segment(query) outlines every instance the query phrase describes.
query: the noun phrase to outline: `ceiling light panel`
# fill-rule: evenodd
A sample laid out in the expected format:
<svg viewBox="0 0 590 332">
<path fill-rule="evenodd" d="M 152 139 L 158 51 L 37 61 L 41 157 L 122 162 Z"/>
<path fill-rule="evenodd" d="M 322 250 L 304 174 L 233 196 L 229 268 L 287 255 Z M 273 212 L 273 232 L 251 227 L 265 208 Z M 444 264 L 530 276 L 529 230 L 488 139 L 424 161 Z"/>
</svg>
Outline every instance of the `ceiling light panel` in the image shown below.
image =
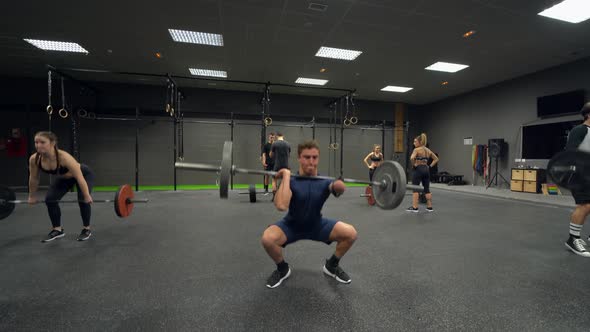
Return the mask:
<svg viewBox="0 0 590 332">
<path fill-rule="evenodd" d="M 381 91 L 392 92 L 404 93 L 413 89 L 414 88 L 409 87 L 393 86 L 387 86 L 383 88 L 382 87 Z"/>
<path fill-rule="evenodd" d="M 427 70 L 438 71 L 454 73 L 469 67 L 468 65 L 459 64 L 444 62 L 437 62 L 425 68 Z"/>
<path fill-rule="evenodd" d="M 27 39 L 23 39 L 27 42 L 35 46 L 40 49 L 52 51 L 72 52 L 77 53 L 83 53 L 88 54 L 89 52 L 77 43 L 70 42 L 52 41 L 45 40 Z"/>
<path fill-rule="evenodd" d="M 335 48 L 327 47 L 322 47 L 316 52 L 315 56 L 327 58 L 346 60 L 350 61 L 356 59 L 363 52 L 361 51 Z"/>
<path fill-rule="evenodd" d="M 220 78 L 227 78 L 227 72 L 225 71 L 217 70 L 201 69 L 193 68 L 189 68 L 190 73 L 193 75 L 198 76 L 202 76 Z"/>
<path fill-rule="evenodd" d="M 579 23 L 584 21 L 590 18 L 590 1 L 586 0 L 565 0 L 537 14 L 538 15 L 556 19 L 572 23 Z"/>
<path fill-rule="evenodd" d="M 321 86 L 325 85 L 328 81 L 328 80 L 321 79 L 305 78 L 299 77 L 295 82 L 295 83 L 300 84 L 317 85 L 321 85 Z"/>
<path fill-rule="evenodd" d="M 187 43 L 216 46 L 223 46 L 223 36 L 219 34 L 214 34 L 210 33 L 189 31 L 183 30 L 169 29 L 169 32 L 173 40 L 177 42 Z"/>
</svg>

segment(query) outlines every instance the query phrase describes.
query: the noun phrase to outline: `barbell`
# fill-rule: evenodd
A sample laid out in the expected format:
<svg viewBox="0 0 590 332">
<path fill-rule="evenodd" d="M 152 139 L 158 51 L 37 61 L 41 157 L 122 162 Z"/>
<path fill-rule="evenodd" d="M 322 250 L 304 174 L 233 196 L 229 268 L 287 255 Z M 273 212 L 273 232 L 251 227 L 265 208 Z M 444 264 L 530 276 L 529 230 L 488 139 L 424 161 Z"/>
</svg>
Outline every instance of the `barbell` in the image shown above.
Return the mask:
<svg viewBox="0 0 590 332">
<path fill-rule="evenodd" d="M 569 149 L 560 152 L 553 156 L 550 160 L 547 167 L 547 172 L 549 176 L 558 186 L 575 191 L 590 190 L 590 153 L 575 149 Z"/>
<path fill-rule="evenodd" d="M 383 162 L 376 170 L 373 176 L 373 181 L 367 181 L 345 178 L 339 179 L 344 182 L 353 183 L 366 184 L 371 185 L 373 197 L 377 206 L 383 209 L 393 209 L 400 205 L 404 198 L 406 190 L 424 191 L 422 186 L 407 185 L 405 172 L 402 166 L 398 162 L 388 160 Z M 180 169 L 215 172 L 219 172 L 220 199 L 228 199 L 229 184 L 231 175 L 238 173 L 245 174 L 251 174 L 275 176 L 278 172 L 273 171 L 255 170 L 235 167 L 232 162 L 233 149 L 233 145 L 231 141 L 225 141 L 223 149 L 221 166 L 206 164 L 182 162 L 176 162 L 175 167 Z M 290 175 L 295 178 L 338 180 L 339 178 L 324 176 L 312 176 Z"/>
<path fill-rule="evenodd" d="M 122 218 L 130 216 L 132 212 L 135 203 L 147 203 L 149 199 L 134 199 L 134 193 L 130 185 L 126 184 L 121 186 L 120 186 L 113 199 L 93 200 L 93 203 L 114 203 L 114 208 L 116 215 Z M 17 204 L 28 204 L 28 200 L 17 200 L 15 192 L 8 187 L 0 186 L 0 220 L 7 218 L 14 210 Z M 51 201 L 45 200 L 38 203 L 48 203 L 52 202 L 59 203 L 78 203 L 84 201 L 74 200 L 59 200 Z"/>
</svg>

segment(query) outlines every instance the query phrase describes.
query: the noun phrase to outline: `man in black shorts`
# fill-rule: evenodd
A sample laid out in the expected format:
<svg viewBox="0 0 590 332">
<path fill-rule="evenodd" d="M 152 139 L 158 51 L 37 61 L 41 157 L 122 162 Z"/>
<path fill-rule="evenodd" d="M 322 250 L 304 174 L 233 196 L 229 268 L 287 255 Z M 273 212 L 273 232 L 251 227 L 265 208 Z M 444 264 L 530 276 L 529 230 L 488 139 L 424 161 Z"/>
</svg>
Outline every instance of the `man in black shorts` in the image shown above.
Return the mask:
<svg viewBox="0 0 590 332">
<path fill-rule="evenodd" d="M 271 171 L 274 169 L 274 161 L 270 156 L 271 146 L 275 139 L 275 135 L 272 131 L 268 136 L 268 142 L 264 144 L 261 156 L 261 160 L 264 170 Z M 264 187 L 265 193 L 268 193 L 269 176 L 264 174 Z"/>
<path fill-rule="evenodd" d="M 283 134 L 277 131 L 275 140 L 272 144 L 271 149 L 269 156 L 274 159 L 274 164 L 273 171 L 278 171 L 284 168 L 289 170 L 289 160 L 291 149 L 290 145 L 284 138 Z M 273 195 L 276 191 L 276 178 L 272 178 L 272 187 Z"/>
<path fill-rule="evenodd" d="M 572 195 L 576 203 L 576 207 L 572 214 L 569 229 L 569 237 L 565 244 L 568 249 L 577 254 L 584 257 L 590 257 L 590 252 L 587 251 L 585 242 L 580 237 L 581 232 L 586 218 L 590 213 L 590 191 L 586 189 L 576 191 L 572 189 Z M 576 149 L 590 153 L 590 101 L 582 107 L 581 114 L 584 119 L 583 123 L 573 128 L 569 133 L 566 145 L 566 149 Z M 590 237 L 587 239 L 590 241 Z"/>
<path fill-rule="evenodd" d="M 337 242 L 334 254 L 324 263 L 323 272 L 327 275 L 334 278 L 339 282 L 347 284 L 351 282 L 351 278 L 342 269 L 339 265 L 340 260 L 352 246 L 357 237 L 357 232 L 353 226 L 342 221 L 324 218 L 321 213 L 321 209 L 331 193 L 338 198 L 347 188 L 341 180 L 333 180 L 299 177 L 292 177 L 289 169 L 282 168 L 276 176 L 283 179 L 276 194 L 274 205 L 280 211 L 289 211 L 281 220 L 270 226 L 264 231 L 261 242 L 267 253 L 275 263 L 277 267 L 268 279 L 266 284 L 267 288 L 276 288 L 292 274 L 289 266 L 284 260 L 282 248 L 297 241 L 306 239 L 330 244 L 333 240 Z M 316 141 L 306 141 L 298 146 L 299 174 L 305 176 L 318 176 L 317 167 L 319 163 L 319 147 Z"/>
</svg>

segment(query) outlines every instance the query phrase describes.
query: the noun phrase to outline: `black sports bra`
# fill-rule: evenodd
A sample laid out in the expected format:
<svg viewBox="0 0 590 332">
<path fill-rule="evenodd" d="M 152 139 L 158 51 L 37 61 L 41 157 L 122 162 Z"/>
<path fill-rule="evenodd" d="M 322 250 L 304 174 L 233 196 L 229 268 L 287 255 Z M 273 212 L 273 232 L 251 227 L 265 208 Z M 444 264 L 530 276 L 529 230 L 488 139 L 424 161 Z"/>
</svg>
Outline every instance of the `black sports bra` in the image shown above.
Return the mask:
<svg viewBox="0 0 590 332">
<path fill-rule="evenodd" d="M 371 161 L 376 162 L 382 161 L 383 158 L 381 157 L 383 156 L 379 157 L 374 154 L 370 157 Z"/>
<path fill-rule="evenodd" d="M 39 162 L 37 162 L 39 169 L 45 173 L 49 174 L 58 175 L 63 175 L 69 172 L 69 170 L 67 167 L 61 166 L 59 164 L 59 160 L 58 158 L 57 164 L 57 168 L 53 170 L 47 170 L 42 167 L 41 158 L 40 156 L 37 157 L 38 161 Z"/>
</svg>

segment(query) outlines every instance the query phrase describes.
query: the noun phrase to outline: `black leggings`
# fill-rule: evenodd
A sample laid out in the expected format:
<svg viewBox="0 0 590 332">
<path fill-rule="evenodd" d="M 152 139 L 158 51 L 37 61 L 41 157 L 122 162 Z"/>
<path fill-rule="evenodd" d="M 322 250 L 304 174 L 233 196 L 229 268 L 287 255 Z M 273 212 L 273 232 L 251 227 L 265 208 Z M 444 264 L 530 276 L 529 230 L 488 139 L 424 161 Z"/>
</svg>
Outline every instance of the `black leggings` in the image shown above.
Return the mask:
<svg viewBox="0 0 590 332">
<path fill-rule="evenodd" d="M 414 170 L 412 176 L 412 184 L 415 185 L 419 185 L 422 181 L 422 185 L 424 188 L 424 193 L 426 194 L 430 193 L 429 187 L 430 183 L 430 176 L 429 167 L 426 165 L 418 165 Z M 413 192 L 417 192 L 419 191 L 415 191 Z"/>
<path fill-rule="evenodd" d="M 369 171 L 369 180 L 372 181 L 373 175 L 376 169 L 377 168 L 370 168 Z"/>
<path fill-rule="evenodd" d="M 90 225 L 91 209 L 90 204 L 83 202 L 84 196 L 75 178 L 69 178 L 57 177 L 51 184 L 49 189 L 45 198 L 49 216 L 53 227 L 61 227 L 61 211 L 58 202 L 75 184 L 77 188 L 77 194 L 83 225 L 87 227 Z M 82 173 L 87 183 L 89 191 L 90 193 L 92 191 L 94 179 L 94 174 L 87 165 L 81 164 Z"/>
</svg>

